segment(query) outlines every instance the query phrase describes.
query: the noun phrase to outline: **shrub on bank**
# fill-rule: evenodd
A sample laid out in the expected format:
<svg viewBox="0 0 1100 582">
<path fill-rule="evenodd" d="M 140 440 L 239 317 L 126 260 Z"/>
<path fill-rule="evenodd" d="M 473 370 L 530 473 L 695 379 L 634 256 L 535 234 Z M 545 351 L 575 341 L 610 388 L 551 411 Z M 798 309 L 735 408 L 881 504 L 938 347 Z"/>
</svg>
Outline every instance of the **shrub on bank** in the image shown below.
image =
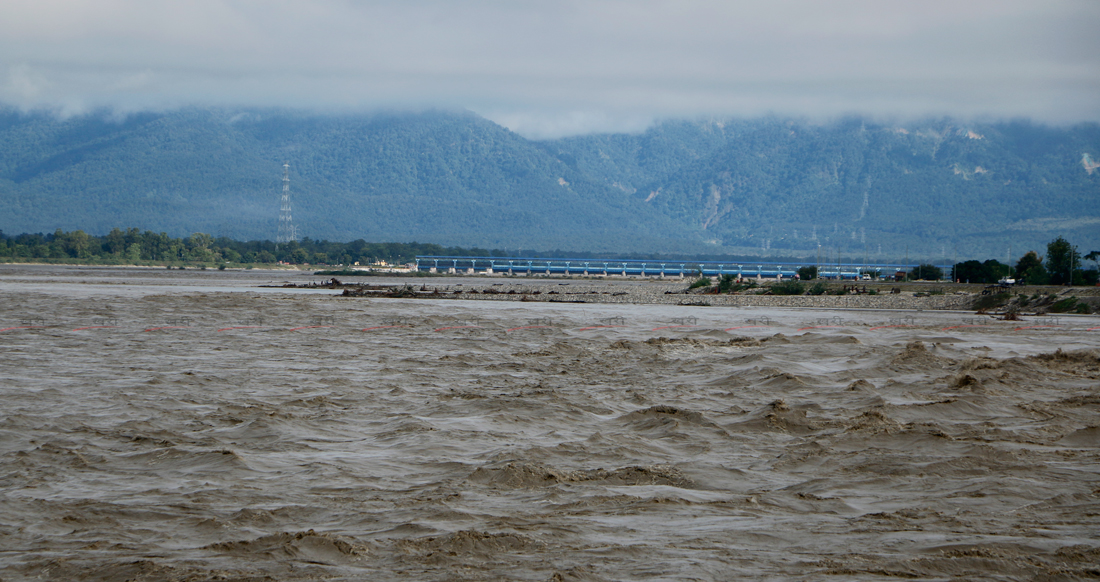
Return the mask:
<svg viewBox="0 0 1100 582">
<path fill-rule="evenodd" d="M 801 295 L 805 290 L 804 285 L 800 282 L 791 280 L 792 281 L 786 281 L 772 285 L 770 289 L 773 295 Z"/>
<path fill-rule="evenodd" d="M 749 280 L 746 282 L 738 283 L 736 276 L 727 274 L 728 275 L 723 275 L 719 283 L 719 293 L 734 293 L 754 289 L 758 286 L 755 280 Z"/>
<path fill-rule="evenodd" d="M 1053 313 L 1065 313 L 1074 312 L 1078 306 L 1078 299 L 1071 296 L 1055 302 L 1050 306 L 1049 311 Z M 1087 309 L 1087 304 L 1083 304 Z"/>
<path fill-rule="evenodd" d="M 689 289 L 693 289 L 711 286 L 712 282 L 709 277 L 702 276 L 695 280 L 689 287 Z"/>
<path fill-rule="evenodd" d="M 1011 294 L 1007 292 L 1002 292 L 991 295 L 985 295 L 978 298 L 972 307 L 976 310 L 987 310 L 1003 306 L 1010 300 Z"/>
</svg>

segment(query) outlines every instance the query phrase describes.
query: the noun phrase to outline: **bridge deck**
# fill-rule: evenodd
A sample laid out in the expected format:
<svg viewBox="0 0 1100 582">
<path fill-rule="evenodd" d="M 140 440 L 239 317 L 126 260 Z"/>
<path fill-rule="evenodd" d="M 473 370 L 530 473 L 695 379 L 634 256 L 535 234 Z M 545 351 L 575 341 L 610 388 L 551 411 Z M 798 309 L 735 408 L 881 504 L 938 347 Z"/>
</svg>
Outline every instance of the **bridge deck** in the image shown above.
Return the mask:
<svg viewBox="0 0 1100 582">
<path fill-rule="evenodd" d="M 659 260 L 544 258 L 513 258 L 458 256 L 416 256 L 417 271 L 434 272 L 496 273 L 571 275 L 665 276 L 681 277 L 699 274 L 710 276 L 734 275 L 738 277 L 793 278 L 799 269 L 814 264 L 772 261 L 736 262 L 673 260 Z M 891 275 L 897 270 L 908 270 L 918 265 L 834 263 L 818 266 L 818 277 L 825 278 L 858 279 L 863 273 Z"/>
</svg>

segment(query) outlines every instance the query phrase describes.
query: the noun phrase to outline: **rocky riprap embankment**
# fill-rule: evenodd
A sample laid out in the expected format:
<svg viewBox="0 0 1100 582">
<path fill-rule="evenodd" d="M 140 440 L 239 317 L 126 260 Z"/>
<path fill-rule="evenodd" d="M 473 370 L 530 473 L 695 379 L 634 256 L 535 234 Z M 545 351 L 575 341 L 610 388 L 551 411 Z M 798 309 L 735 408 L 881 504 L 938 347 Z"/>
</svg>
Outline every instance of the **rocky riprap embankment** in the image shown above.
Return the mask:
<svg viewBox="0 0 1100 582">
<path fill-rule="evenodd" d="M 931 295 L 917 296 L 913 293 L 898 293 L 798 296 L 766 295 L 753 292 L 742 294 L 707 294 L 687 291 L 683 281 L 633 281 L 567 282 L 547 280 L 498 283 L 468 281 L 448 285 L 352 286 L 345 289 L 344 295 L 351 297 L 396 297 L 508 301 L 561 302 L 615 304 L 668 304 L 672 305 L 830 308 L 962 310 L 970 309 L 975 298 L 974 294 Z"/>
</svg>

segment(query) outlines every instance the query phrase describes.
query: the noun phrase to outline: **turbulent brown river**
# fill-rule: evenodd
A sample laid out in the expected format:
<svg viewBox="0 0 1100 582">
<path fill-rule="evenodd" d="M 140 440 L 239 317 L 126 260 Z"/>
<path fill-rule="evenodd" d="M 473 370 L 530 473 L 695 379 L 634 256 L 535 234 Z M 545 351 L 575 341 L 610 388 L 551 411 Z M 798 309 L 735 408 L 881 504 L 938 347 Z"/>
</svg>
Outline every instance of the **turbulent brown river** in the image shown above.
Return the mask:
<svg viewBox="0 0 1100 582">
<path fill-rule="evenodd" d="M 1071 580 L 1100 578 L 1100 317 L 1070 315 L 1057 320 L 1006 322 L 955 312 L 825 311 L 711 307 L 344 298 L 338 292 L 261 289 L 258 285 L 321 279 L 306 274 L 21 266 L 5 265 L 0 274 L 0 580 L 186 581 L 201 580 L 515 580 L 554 581 L 790 579 L 821 580 Z"/>
</svg>

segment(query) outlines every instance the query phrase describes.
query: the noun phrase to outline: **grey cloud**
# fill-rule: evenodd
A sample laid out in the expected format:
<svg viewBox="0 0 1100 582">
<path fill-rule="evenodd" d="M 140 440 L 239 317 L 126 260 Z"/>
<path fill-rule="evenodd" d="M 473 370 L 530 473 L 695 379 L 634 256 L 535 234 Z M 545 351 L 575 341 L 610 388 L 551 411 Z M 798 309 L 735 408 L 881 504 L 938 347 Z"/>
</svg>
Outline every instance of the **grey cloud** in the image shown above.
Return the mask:
<svg viewBox="0 0 1100 582">
<path fill-rule="evenodd" d="M 70 112 L 98 106 L 125 109 L 162 108 L 193 104 L 280 106 L 350 109 L 438 106 L 470 108 L 528 136 L 543 137 L 590 131 L 633 130 L 658 117 L 776 114 L 827 116 L 849 113 L 897 116 L 1026 116 L 1053 123 L 1100 119 L 1100 4 L 1092 0 L 971 0 L 963 3 L 934 0 L 914 2 L 775 0 L 770 2 L 618 0 L 509 2 L 500 0 L 357 2 L 330 0 L 320 2 L 196 0 L 184 3 L 143 0 L 43 0 L 0 5 L 0 101 L 23 108 L 48 107 Z"/>
</svg>

